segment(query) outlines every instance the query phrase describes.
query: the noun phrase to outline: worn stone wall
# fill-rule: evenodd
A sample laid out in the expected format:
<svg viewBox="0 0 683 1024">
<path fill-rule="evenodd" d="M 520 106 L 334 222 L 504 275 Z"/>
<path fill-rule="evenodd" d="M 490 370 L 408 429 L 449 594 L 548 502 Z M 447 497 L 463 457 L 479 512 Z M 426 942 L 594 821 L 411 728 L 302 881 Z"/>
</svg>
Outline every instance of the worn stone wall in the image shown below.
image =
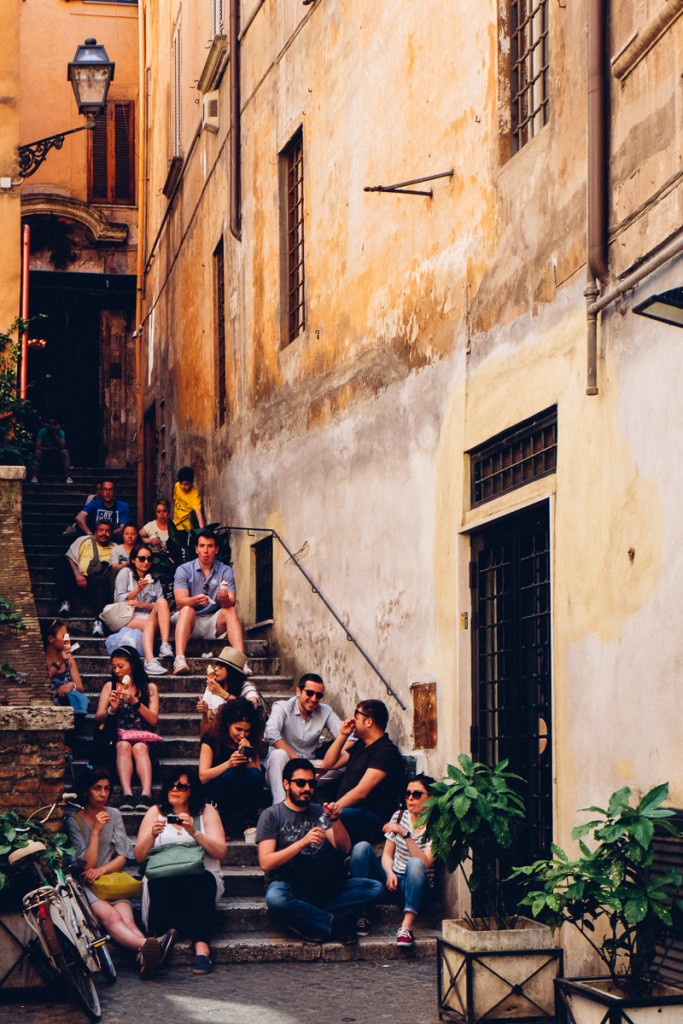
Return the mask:
<svg viewBox="0 0 683 1024">
<path fill-rule="evenodd" d="M 0 813 L 12 809 L 26 816 L 38 808 L 52 803 L 62 793 L 64 770 L 64 731 L 73 726 L 73 711 L 69 708 L 38 708 L 17 707 L 13 708 L 0 708 Z"/>
<path fill-rule="evenodd" d="M 22 484 L 26 474 L 24 467 L 0 467 L 0 520 L 3 525 L 0 531 L 0 564 L 3 568 L 0 594 L 12 602 L 22 616 L 24 629 L 15 631 L 0 625 L 0 665 L 7 662 L 22 678 L 15 679 L 4 677 L 0 668 L 0 704 L 45 704 L 51 702 L 46 665 L 43 653 L 43 646 L 31 584 L 23 546 L 21 527 L 22 501 Z"/>
</svg>

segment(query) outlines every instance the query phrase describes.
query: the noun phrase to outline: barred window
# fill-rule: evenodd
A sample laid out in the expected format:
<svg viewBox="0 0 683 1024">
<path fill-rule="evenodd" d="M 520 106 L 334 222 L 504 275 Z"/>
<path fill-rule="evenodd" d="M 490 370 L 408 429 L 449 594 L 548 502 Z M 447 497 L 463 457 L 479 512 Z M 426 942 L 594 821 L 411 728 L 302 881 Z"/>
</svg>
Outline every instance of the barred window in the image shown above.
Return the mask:
<svg viewBox="0 0 683 1024">
<path fill-rule="evenodd" d="M 510 0 L 509 24 L 510 38 L 510 85 L 512 153 L 518 152 L 548 121 L 548 0 Z"/>
<path fill-rule="evenodd" d="M 224 33 L 224 0 L 212 0 L 212 36 L 221 35 Z"/>
<path fill-rule="evenodd" d="M 181 23 L 180 18 L 175 27 L 172 42 L 172 93 L 171 114 L 172 122 L 171 126 L 172 148 L 172 156 L 182 155 L 182 92 L 181 88 L 182 72 L 182 46 Z"/>
<path fill-rule="evenodd" d="M 255 611 L 256 622 L 263 622 L 273 618 L 273 540 L 272 536 L 267 536 L 253 545 L 254 561 L 256 606 Z"/>
<path fill-rule="evenodd" d="M 88 133 L 88 202 L 106 204 L 135 204 L 135 148 L 134 103 L 126 101 L 110 101 L 103 112 L 96 117 L 94 129 Z"/>
<path fill-rule="evenodd" d="M 471 503 L 473 507 L 520 487 L 533 480 L 539 479 L 556 471 L 557 457 L 557 408 L 553 407 L 500 434 L 469 452 L 470 464 Z"/>
<path fill-rule="evenodd" d="M 286 256 L 283 264 L 285 281 L 283 290 L 285 302 L 286 320 L 284 327 L 284 344 L 290 344 L 305 330 L 304 202 L 303 132 L 299 129 L 281 154 L 282 207 L 284 224 L 283 236 Z"/>
</svg>

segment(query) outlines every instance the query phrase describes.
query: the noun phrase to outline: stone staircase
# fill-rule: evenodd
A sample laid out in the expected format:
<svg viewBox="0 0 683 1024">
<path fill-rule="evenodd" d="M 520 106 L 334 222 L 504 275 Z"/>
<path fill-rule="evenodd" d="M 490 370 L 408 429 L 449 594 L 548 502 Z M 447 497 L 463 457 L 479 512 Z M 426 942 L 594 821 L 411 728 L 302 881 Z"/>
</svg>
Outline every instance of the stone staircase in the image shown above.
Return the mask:
<svg viewBox="0 0 683 1024">
<path fill-rule="evenodd" d="M 225 893 L 219 904 L 216 932 L 212 946 L 214 960 L 219 963 L 261 962 L 265 961 L 360 960 L 385 961 L 406 956 L 393 941 L 401 917 L 397 908 L 388 906 L 375 909 L 372 934 L 351 948 L 338 943 L 310 944 L 286 936 L 271 926 L 263 897 L 263 876 L 258 864 L 256 846 L 231 839 L 224 863 Z M 72 521 L 101 471 L 81 469 L 73 472 L 74 486 L 55 481 L 25 486 L 23 523 L 24 543 L 41 625 L 46 626 L 55 617 L 60 604 L 53 578 L 53 565 L 73 539 L 62 535 L 65 528 Z M 199 718 L 195 705 L 204 689 L 206 661 L 201 654 L 211 651 L 216 655 L 225 642 L 191 641 L 187 649 L 190 675 L 154 677 L 159 690 L 161 708 L 159 730 L 165 738 L 158 758 L 159 768 L 197 766 L 199 755 Z M 103 683 L 110 678 L 109 663 L 103 640 L 91 637 L 93 617 L 86 607 L 72 607 L 69 625 L 72 642 L 81 646 L 75 654 L 93 712 Z M 268 704 L 293 694 L 293 678 L 283 673 L 280 660 L 268 639 L 251 639 L 245 644 L 254 683 Z M 434 957 L 437 932 L 423 923 L 416 928 L 416 943 L 411 955 Z M 133 471 L 107 471 L 117 482 L 117 496 L 135 507 L 135 481 Z M 188 943 L 179 943 L 174 952 L 174 962 L 189 962 L 192 954 Z M 136 835 L 142 813 L 124 814 L 128 833 Z M 80 762 L 86 762 L 91 722 L 84 738 Z M 116 787 L 113 802 L 118 803 L 120 790 Z M 436 917 L 427 923 L 437 924 Z"/>
</svg>

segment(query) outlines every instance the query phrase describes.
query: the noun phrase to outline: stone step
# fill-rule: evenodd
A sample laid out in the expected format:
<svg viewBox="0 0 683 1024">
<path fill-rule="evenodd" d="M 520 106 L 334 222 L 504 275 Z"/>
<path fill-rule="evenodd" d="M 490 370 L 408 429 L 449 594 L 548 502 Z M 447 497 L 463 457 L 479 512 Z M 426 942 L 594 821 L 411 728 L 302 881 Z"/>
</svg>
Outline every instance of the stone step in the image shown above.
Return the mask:
<svg viewBox="0 0 683 1024">
<path fill-rule="evenodd" d="M 78 643 L 80 649 L 74 652 L 81 675 L 109 675 L 109 659 L 103 642 L 100 638 L 80 637 L 72 632 L 72 643 Z M 253 675 L 263 678 L 281 680 L 282 688 L 288 688 L 287 680 L 292 679 L 281 671 L 280 659 L 276 657 L 261 658 L 249 656 L 248 665 Z M 205 677 L 207 666 L 215 663 L 215 659 L 227 641 L 218 641 L 221 647 L 217 647 L 211 658 L 191 657 L 187 661 L 193 671 L 185 676 L 191 679 Z M 162 665 L 172 672 L 172 660 L 168 658 L 159 658 Z M 269 685 L 265 687 L 271 691 L 275 686 Z M 173 636 L 171 636 L 171 644 L 173 647 Z M 198 685 L 195 689 L 204 689 Z M 155 644 L 158 650 L 158 639 Z"/>
<path fill-rule="evenodd" d="M 172 674 L 172 664 L 170 659 L 161 659 L 162 666 L 168 669 L 167 675 L 149 676 L 156 681 L 161 693 L 167 690 L 174 692 L 200 694 L 204 693 L 206 678 L 205 673 L 197 672 L 176 676 Z M 292 678 L 287 676 L 259 675 L 254 673 L 248 678 L 265 698 L 281 699 L 283 695 L 291 694 Z M 100 693 L 103 684 L 111 679 L 109 670 L 98 673 L 87 671 L 81 666 L 79 658 L 79 665 L 86 693 Z M 108 665 L 109 659 L 102 658 L 102 670 Z M 208 660 L 204 664 L 211 664 Z"/>
<path fill-rule="evenodd" d="M 71 615 L 64 617 L 69 626 L 69 631 L 73 641 L 78 640 L 85 651 L 86 645 L 99 645 L 98 653 L 104 656 L 106 652 L 103 639 L 91 637 L 94 616 L 92 612 L 82 615 Z M 188 645 L 188 660 L 192 666 L 197 664 L 197 671 L 205 674 L 206 666 L 206 660 L 201 657 L 202 652 L 206 649 L 216 656 L 225 645 L 225 640 L 191 640 Z M 259 638 L 255 639 L 245 638 L 245 652 L 248 658 L 268 658 L 274 654 L 272 646 L 268 640 Z M 45 630 L 49 625 L 55 616 L 45 615 L 39 615 L 39 621 L 41 629 Z"/>
<path fill-rule="evenodd" d="M 216 930 L 218 934 L 228 936 L 235 932 L 267 932 L 271 924 L 263 893 L 264 884 L 262 874 L 252 873 L 251 878 L 261 887 L 253 894 L 236 892 L 232 887 L 238 884 L 239 875 L 237 872 L 245 869 L 236 869 L 232 871 L 225 869 L 223 873 L 225 881 L 225 894 L 217 905 Z M 371 934 L 384 933 L 394 935 L 402 920 L 402 910 L 395 904 L 382 904 L 371 908 Z M 422 923 L 432 926 L 438 919 L 438 913 L 435 909 Z"/>
</svg>

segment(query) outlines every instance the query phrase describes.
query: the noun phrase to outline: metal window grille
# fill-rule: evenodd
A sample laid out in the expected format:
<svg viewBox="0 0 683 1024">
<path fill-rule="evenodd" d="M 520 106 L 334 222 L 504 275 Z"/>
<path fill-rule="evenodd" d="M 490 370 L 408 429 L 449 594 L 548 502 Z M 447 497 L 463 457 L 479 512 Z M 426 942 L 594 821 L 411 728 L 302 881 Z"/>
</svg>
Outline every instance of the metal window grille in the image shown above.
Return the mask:
<svg viewBox="0 0 683 1024">
<path fill-rule="evenodd" d="M 305 328 L 304 255 L 304 187 L 303 134 L 300 128 L 283 153 L 285 168 L 285 190 L 287 265 L 287 343 L 294 341 Z"/>
<path fill-rule="evenodd" d="M 469 453 L 470 460 L 471 506 L 476 506 L 556 471 L 557 453 L 557 408 L 553 407 L 499 435 Z"/>
<path fill-rule="evenodd" d="M 683 839 L 673 837 L 662 831 L 656 831 L 654 840 L 655 854 L 652 871 L 653 875 L 657 876 L 662 874 L 668 869 L 673 869 L 683 874 Z M 679 987 L 683 986 L 683 939 L 677 938 L 666 949 L 658 946 L 655 967 L 661 966 L 661 973 L 662 979 Z M 679 830 L 683 830 L 683 811 L 677 809 L 675 815 L 669 819 Z"/>
<path fill-rule="evenodd" d="M 472 540 L 473 688 L 473 753 L 490 766 L 508 757 L 511 769 L 525 780 L 523 791 L 527 815 L 510 855 L 510 864 L 527 863 L 548 853 L 552 839 L 551 584 L 550 537 L 548 511 L 546 503 L 513 516 L 505 517 Z"/>
<path fill-rule="evenodd" d="M 215 290 L 216 367 L 216 398 L 218 425 L 221 426 L 225 423 L 227 411 L 226 350 L 225 309 L 225 268 L 223 239 L 221 239 L 213 253 Z"/>
<path fill-rule="evenodd" d="M 182 75 L 182 49 L 181 20 L 177 21 L 173 35 L 172 44 L 172 134 L 172 156 L 182 155 L 182 91 L 181 87 Z"/>
<path fill-rule="evenodd" d="M 510 0 L 510 35 L 511 111 L 512 153 L 516 152 L 539 132 L 548 119 L 548 0 Z"/>
<path fill-rule="evenodd" d="M 253 544 L 255 574 L 256 622 L 262 622 L 273 618 L 273 539 L 271 535 Z"/>
<path fill-rule="evenodd" d="M 224 0 L 212 0 L 212 35 L 214 36 L 223 34 L 224 28 Z"/>
</svg>

